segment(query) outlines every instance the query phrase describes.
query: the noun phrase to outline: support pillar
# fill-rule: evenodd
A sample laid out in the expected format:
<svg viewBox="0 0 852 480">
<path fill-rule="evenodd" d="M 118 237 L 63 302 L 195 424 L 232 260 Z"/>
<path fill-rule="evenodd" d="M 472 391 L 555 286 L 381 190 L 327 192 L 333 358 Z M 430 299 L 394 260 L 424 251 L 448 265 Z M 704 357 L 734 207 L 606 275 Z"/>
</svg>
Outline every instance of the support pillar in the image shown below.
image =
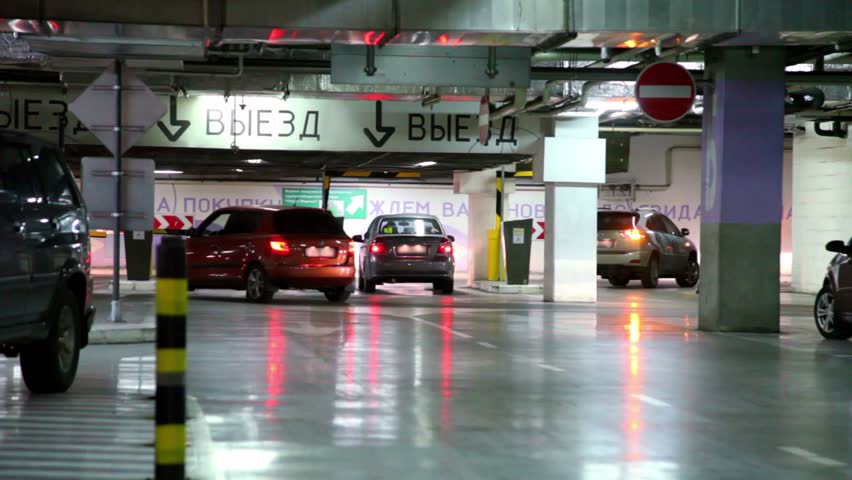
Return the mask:
<svg viewBox="0 0 852 480">
<path fill-rule="evenodd" d="M 779 332 L 779 291 L 784 139 L 783 133 L 785 84 L 784 80 L 785 60 L 783 48 L 736 48 L 716 48 L 708 52 L 707 67 L 713 83 L 705 87 L 702 148 L 703 152 L 702 184 L 701 273 L 699 312 L 699 329 L 708 331 Z"/>
<path fill-rule="evenodd" d="M 330 192 L 331 182 L 331 177 L 325 173 L 323 177 L 322 189 L 322 193 L 321 208 L 327 210 L 328 206 Z"/>
<path fill-rule="evenodd" d="M 823 284 L 827 265 L 833 254 L 825 251 L 825 243 L 834 240 L 848 241 L 852 235 L 852 214 L 848 207 L 852 202 L 852 135 L 847 133 L 847 138 L 819 136 L 815 133 L 814 124 L 808 123 L 804 134 L 795 136 L 793 143 L 793 209 L 794 215 L 792 223 L 793 251 L 793 270 L 792 287 L 796 292 L 816 293 Z"/>
<path fill-rule="evenodd" d="M 560 116 L 555 120 L 554 137 L 545 138 L 539 154 L 535 157 L 533 170 L 535 179 L 545 184 L 545 255 L 544 300 L 551 302 L 597 302 L 597 209 L 598 185 L 605 182 L 605 140 L 598 138 L 598 115 L 575 114 L 568 116 Z"/>
</svg>

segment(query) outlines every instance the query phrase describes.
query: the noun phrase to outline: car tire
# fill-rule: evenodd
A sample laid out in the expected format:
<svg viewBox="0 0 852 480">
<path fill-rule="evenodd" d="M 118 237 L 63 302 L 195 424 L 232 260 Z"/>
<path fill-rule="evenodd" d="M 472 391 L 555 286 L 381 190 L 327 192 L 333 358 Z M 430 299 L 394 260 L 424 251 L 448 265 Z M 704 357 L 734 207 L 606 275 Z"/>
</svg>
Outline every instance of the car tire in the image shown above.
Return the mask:
<svg viewBox="0 0 852 480">
<path fill-rule="evenodd" d="M 676 281 L 679 287 L 686 288 L 691 288 L 696 286 L 700 278 L 700 268 L 696 258 L 690 257 L 688 261 L 687 270 L 683 275 L 676 278 Z"/>
<path fill-rule="evenodd" d="M 846 340 L 852 337 L 852 326 L 840 323 L 836 321 L 834 309 L 834 301 L 833 294 L 830 287 L 824 287 L 818 292 L 814 306 L 814 316 L 816 326 L 819 332 L 824 338 L 832 340 Z"/>
<path fill-rule="evenodd" d="M 349 299 L 352 292 L 345 288 L 337 288 L 335 289 L 326 290 L 323 292 L 328 301 L 335 303 L 342 303 Z"/>
<path fill-rule="evenodd" d="M 439 281 L 433 282 L 433 293 L 438 293 L 446 295 L 452 295 L 454 292 L 454 280 L 443 280 Z"/>
<path fill-rule="evenodd" d="M 376 291 L 376 282 L 368 279 L 364 279 L 364 293 L 375 293 Z"/>
<path fill-rule="evenodd" d="M 658 287 L 659 277 L 659 262 L 658 257 L 654 255 L 650 259 L 648 265 L 641 273 L 641 282 L 643 287 L 651 289 Z"/>
<path fill-rule="evenodd" d="M 81 313 L 76 297 L 68 290 L 64 288 L 57 291 L 46 318 L 51 330 L 46 339 L 30 345 L 22 349 L 20 362 L 23 379 L 29 390 L 34 393 L 58 393 L 67 391 L 74 381 L 78 365 L 82 339 L 81 322 Z"/>
<path fill-rule="evenodd" d="M 614 276 L 610 276 L 607 278 L 610 284 L 615 287 L 623 287 L 627 286 L 630 281 L 630 277 L 626 275 L 616 275 Z"/>
<path fill-rule="evenodd" d="M 364 277 L 360 274 L 358 276 L 357 283 L 357 287 L 358 291 L 363 292 L 364 292 L 366 288 L 365 285 L 365 281 Z"/>
<path fill-rule="evenodd" d="M 275 289 L 269 280 L 265 271 L 260 265 L 255 265 L 250 267 L 246 275 L 245 284 L 246 296 L 249 301 L 255 303 L 266 303 L 270 301 L 275 293 Z"/>
</svg>

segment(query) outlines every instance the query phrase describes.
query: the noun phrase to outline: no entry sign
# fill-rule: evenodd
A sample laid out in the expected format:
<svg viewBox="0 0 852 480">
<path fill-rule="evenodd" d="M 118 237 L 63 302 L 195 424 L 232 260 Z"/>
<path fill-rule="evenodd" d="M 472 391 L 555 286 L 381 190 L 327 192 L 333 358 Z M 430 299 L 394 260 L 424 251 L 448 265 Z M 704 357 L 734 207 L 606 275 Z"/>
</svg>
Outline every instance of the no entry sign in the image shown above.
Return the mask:
<svg viewBox="0 0 852 480">
<path fill-rule="evenodd" d="M 696 89 L 694 80 L 689 72 L 683 67 L 676 63 L 657 63 L 647 67 L 642 71 L 637 79 L 635 89 L 635 97 L 640 108 L 646 116 L 655 121 L 668 123 L 678 120 L 688 113 L 693 105 Z"/>
</svg>

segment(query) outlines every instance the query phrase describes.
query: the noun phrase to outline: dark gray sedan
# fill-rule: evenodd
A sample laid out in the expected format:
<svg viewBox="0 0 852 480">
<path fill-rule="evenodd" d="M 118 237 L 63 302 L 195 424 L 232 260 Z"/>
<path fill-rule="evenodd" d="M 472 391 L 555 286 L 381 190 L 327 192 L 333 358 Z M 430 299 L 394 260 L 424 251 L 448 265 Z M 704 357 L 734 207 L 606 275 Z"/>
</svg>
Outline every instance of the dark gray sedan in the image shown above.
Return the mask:
<svg viewBox="0 0 852 480">
<path fill-rule="evenodd" d="M 432 283 L 435 292 L 450 294 L 454 291 L 454 270 L 453 237 L 446 234 L 438 219 L 430 215 L 407 214 L 381 215 L 374 219 L 365 234 L 353 236 L 353 240 L 362 244 L 360 251 L 360 270 L 358 278 L 359 290 L 369 293 L 375 292 L 376 286 L 386 283 Z"/>
</svg>

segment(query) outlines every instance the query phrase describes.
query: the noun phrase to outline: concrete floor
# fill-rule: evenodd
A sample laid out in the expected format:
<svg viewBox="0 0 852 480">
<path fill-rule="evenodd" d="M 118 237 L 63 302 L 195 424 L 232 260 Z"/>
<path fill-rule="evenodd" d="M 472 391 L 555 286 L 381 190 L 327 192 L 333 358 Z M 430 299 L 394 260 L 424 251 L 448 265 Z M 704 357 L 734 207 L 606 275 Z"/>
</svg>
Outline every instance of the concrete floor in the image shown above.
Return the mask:
<svg viewBox="0 0 852 480">
<path fill-rule="evenodd" d="M 320 294 L 282 291 L 269 306 L 246 304 L 238 292 L 195 292 L 190 302 L 188 387 L 190 396 L 191 478 L 236 479 L 619 479 L 852 479 L 852 342 L 821 341 L 810 320 L 810 297 L 784 296 L 782 335 L 714 334 L 695 331 L 697 295 L 668 285 L 656 291 L 602 287 L 597 307 L 544 304 L 531 297 L 500 297 L 463 290 L 453 297 L 435 296 L 419 286 L 395 286 L 380 294 L 355 296 L 347 306 L 330 306 Z M 16 360 L 0 360 L 0 478 L 143 478 L 152 473 L 152 439 L 153 345 L 93 346 L 84 351 L 76 384 L 67 395 L 31 397 L 22 385 Z M 124 300 L 138 312 L 152 309 L 152 298 L 135 295 Z M 103 322 L 109 298 L 98 298 Z"/>
</svg>

